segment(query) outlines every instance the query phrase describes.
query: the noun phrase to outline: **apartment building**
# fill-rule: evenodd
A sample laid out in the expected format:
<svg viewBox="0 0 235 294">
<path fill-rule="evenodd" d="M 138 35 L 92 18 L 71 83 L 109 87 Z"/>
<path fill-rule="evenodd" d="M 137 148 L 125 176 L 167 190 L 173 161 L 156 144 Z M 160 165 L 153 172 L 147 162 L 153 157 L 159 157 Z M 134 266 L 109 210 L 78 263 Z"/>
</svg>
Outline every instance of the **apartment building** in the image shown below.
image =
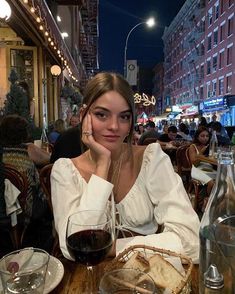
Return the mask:
<svg viewBox="0 0 235 294">
<path fill-rule="evenodd" d="M 235 76 L 233 75 L 235 68 L 235 51 L 234 47 L 235 39 L 235 23 L 234 19 L 235 5 L 235 0 L 187 0 L 168 28 L 166 28 L 163 35 L 165 59 L 164 62 L 165 73 L 164 82 L 165 86 L 164 91 L 164 100 L 171 105 L 179 105 L 183 110 L 186 117 L 190 117 L 190 107 L 198 107 L 198 111 L 202 113 L 210 120 L 212 115 L 216 113 L 221 121 L 225 124 L 235 125 L 233 106 L 235 91 Z M 194 108 L 192 116 L 195 116 L 196 112 Z M 189 105 L 184 108 L 185 104 Z"/>
</svg>

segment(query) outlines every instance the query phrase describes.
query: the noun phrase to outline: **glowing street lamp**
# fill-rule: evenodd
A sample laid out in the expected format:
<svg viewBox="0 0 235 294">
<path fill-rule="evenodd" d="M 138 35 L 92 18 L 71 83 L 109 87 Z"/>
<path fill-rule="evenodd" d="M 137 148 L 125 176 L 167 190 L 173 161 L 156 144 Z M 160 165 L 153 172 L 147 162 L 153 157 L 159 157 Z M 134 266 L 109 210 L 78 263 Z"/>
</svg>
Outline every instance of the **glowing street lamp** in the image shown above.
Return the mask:
<svg viewBox="0 0 235 294">
<path fill-rule="evenodd" d="M 125 43 L 124 56 L 124 75 L 126 78 L 127 74 L 127 51 L 128 41 L 131 34 L 137 27 L 143 24 L 145 24 L 149 27 L 153 27 L 155 24 L 155 19 L 152 17 L 150 18 L 146 21 L 145 22 L 141 22 L 137 24 L 133 27 L 131 29 L 128 33 L 126 39 Z"/>
<path fill-rule="evenodd" d="M 0 8 L 1 6 L 0 13 L 0 19 L 2 19 L 6 21 L 10 18 L 11 14 L 11 8 L 7 1 L 5 0 L 0 0 Z"/>
</svg>

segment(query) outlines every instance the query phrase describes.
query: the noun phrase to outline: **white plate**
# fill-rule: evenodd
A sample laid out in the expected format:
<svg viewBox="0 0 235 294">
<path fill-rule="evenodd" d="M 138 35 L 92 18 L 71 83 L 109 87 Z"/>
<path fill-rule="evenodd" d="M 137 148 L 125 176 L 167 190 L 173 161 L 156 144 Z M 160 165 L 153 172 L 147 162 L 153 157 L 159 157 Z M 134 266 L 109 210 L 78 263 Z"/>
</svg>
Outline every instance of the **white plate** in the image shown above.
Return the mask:
<svg viewBox="0 0 235 294">
<path fill-rule="evenodd" d="M 64 273 L 64 268 L 62 263 L 56 258 L 52 256 L 50 256 L 46 278 L 46 280 L 43 294 L 46 294 L 51 292 L 61 281 L 63 277 Z"/>
<path fill-rule="evenodd" d="M 63 277 L 64 273 L 64 268 L 62 263 L 56 258 L 52 256 L 50 256 L 50 259 L 48 264 L 48 268 L 46 276 L 46 280 L 44 289 L 43 294 L 45 294 L 50 293 L 53 289 L 57 288 L 56 287 L 61 281 Z M 0 278 L 0 294 L 4 293 L 3 292 L 1 280 Z"/>
</svg>

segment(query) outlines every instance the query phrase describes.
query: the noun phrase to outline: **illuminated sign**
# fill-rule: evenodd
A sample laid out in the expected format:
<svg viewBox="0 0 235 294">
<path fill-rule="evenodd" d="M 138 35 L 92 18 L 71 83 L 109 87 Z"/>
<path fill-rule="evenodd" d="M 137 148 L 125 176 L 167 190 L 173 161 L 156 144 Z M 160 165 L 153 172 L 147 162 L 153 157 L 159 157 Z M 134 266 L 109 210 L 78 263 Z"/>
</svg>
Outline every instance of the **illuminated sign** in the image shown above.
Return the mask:
<svg viewBox="0 0 235 294">
<path fill-rule="evenodd" d="M 226 99 L 225 101 L 224 97 L 217 97 L 219 98 L 215 98 L 208 100 L 206 100 L 203 102 L 204 108 L 208 108 L 221 107 L 223 108 L 227 106 L 226 103 Z"/>
<path fill-rule="evenodd" d="M 137 104 L 142 103 L 143 106 L 155 105 L 156 103 L 156 99 L 153 95 L 151 98 L 149 97 L 144 93 L 141 95 L 139 93 L 135 93 L 134 96 L 134 103 Z"/>
</svg>

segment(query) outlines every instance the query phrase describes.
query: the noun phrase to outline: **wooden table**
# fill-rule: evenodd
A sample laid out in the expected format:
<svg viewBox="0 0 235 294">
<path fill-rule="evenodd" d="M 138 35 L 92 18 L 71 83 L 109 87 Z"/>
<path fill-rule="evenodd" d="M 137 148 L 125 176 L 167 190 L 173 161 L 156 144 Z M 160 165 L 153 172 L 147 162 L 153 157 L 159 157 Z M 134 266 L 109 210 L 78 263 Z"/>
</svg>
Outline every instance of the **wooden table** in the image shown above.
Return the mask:
<svg viewBox="0 0 235 294">
<path fill-rule="evenodd" d="M 85 293 L 85 284 L 87 279 L 86 276 L 86 271 L 84 267 L 84 266 L 75 263 L 65 259 L 64 259 L 62 260 L 61 260 L 64 266 L 64 270 L 65 270 L 64 276 L 60 284 L 50 293 L 57 294 L 76 294 L 74 293 L 80 294 Z M 193 267 L 192 274 L 192 290 L 191 294 L 197 294 L 199 293 L 198 284 L 198 265 L 194 265 Z M 98 284 L 104 272 L 104 268 L 108 261 L 109 260 L 107 260 L 102 263 L 98 265 L 96 270 L 94 272 L 95 279 L 97 284 Z"/>
</svg>

